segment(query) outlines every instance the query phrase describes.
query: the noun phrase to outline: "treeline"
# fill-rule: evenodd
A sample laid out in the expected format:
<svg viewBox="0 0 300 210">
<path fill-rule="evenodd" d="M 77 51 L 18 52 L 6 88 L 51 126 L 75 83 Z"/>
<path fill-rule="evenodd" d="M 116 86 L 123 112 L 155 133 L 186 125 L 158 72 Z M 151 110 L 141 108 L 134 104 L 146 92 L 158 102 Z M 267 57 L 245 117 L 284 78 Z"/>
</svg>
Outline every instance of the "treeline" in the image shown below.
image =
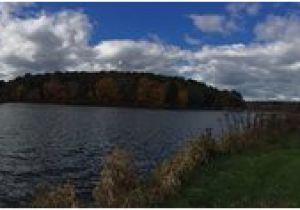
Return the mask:
<svg viewBox="0 0 300 210">
<path fill-rule="evenodd" d="M 56 72 L 54 73 L 48 73 L 41 75 L 36 75 L 26 74 L 26 75 L 7 82 L 0 81 L 0 101 L 5 102 L 22 102 L 45 103 L 72 104 L 80 104 L 106 106 L 146 107 L 149 108 L 174 108 L 211 109 L 234 108 L 241 108 L 246 105 L 242 97 L 238 92 L 225 90 L 221 91 L 202 83 L 177 77 L 169 77 L 147 73 L 136 73 L 104 72 L 93 73 L 83 72 L 76 72 L 68 73 Z"/>
<path fill-rule="evenodd" d="M 257 111 L 273 111 L 290 112 L 300 113 L 300 102 L 292 101 L 253 101 L 251 102 L 247 102 L 247 109 Z"/>
</svg>

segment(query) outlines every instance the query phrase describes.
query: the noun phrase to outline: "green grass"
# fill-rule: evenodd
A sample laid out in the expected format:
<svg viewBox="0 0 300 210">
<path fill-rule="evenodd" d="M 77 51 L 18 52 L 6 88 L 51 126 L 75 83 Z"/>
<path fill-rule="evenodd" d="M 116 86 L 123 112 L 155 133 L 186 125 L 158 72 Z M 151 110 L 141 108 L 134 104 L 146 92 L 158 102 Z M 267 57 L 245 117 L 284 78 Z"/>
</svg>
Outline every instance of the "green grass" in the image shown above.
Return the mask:
<svg viewBox="0 0 300 210">
<path fill-rule="evenodd" d="M 224 155 L 216 157 L 206 165 L 197 167 L 187 179 L 178 193 L 160 206 L 165 207 L 300 207 L 300 134 L 290 134 L 283 137 L 270 139 L 268 142 L 257 148 L 235 154 Z"/>
</svg>

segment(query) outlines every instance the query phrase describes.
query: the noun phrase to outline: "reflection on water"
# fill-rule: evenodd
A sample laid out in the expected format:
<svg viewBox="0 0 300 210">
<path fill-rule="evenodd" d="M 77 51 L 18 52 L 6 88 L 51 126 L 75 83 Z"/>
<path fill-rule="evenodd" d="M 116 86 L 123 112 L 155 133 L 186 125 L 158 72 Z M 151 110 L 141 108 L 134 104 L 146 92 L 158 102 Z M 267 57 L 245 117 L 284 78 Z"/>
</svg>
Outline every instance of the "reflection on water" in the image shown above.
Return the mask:
<svg viewBox="0 0 300 210">
<path fill-rule="evenodd" d="M 77 188 L 82 195 L 88 195 L 98 177 L 103 157 L 115 146 L 121 147 L 133 153 L 140 173 L 144 173 L 152 169 L 156 163 L 165 158 L 177 149 L 188 139 L 200 133 L 207 127 L 211 127 L 218 133 L 219 119 L 223 117 L 224 112 L 204 111 L 174 111 L 91 107 L 48 105 L 18 104 L 1 104 L 0 110 L 0 207 L 12 207 L 24 204 L 38 183 L 52 183 L 57 184 L 70 180 Z"/>
</svg>

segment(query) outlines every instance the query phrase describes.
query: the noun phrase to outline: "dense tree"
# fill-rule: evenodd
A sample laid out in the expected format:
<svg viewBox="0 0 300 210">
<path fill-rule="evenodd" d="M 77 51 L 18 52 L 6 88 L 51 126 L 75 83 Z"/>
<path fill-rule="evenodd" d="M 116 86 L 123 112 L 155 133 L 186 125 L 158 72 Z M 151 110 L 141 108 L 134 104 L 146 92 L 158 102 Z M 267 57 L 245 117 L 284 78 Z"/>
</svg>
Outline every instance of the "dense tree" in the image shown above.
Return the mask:
<svg viewBox="0 0 300 210">
<path fill-rule="evenodd" d="M 115 80 L 111 78 L 102 78 L 98 80 L 95 85 L 95 93 L 97 100 L 100 104 L 107 105 L 113 104 L 112 105 L 118 104 L 118 103 L 120 99 L 119 89 L 117 84 Z"/>
<path fill-rule="evenodd" d="M 161 81 L 149 79 L 150 78 L 141 78 L 139 81 L 137 89 L 137 105 L 141 106 L 158 107 L 162 107 L 164 106 L 165 98 L 165 85 Z"/>
<path fill-rule="evenodd" d="M 4 93 L 5 85 L 5 81 L 1 80 L 0 81 L 0 103 L 4 101 Z"/>
<path fill-rule="evenodd" d="M 133 106 L 155 108 L 194 108 L 198 109 L 205 108 L 215 109 L 228 108 L 239 108 L 244 107 L 245 103 L 240 93 L 234 90 L 230 91 L 226 90 L 221 91 L 202 83 L 177 77 L 169 77 L 147 73 L 135 73 L 103 72 L 92 73 L 84 72 L 76 72 L 68 73 L 56 72 L 54 73 L 48 73 L 41 75 L 36 75 L 26 74 L 8 82 L 0 81 L 0 102 L 29 102 L 75 104 L 85 104 L 105 106 Z"/>
<path fill-rule="evenodd" d="M 170 106 L 175 106 L 177 104 L 178 90 L 178 85 L 173 81 L 171 81 L 166 84 L 166 96 L 165 94 L 166 105 L 172 107 Z"/>
<path fill-rule="evenodd" d="M 188 106 L 188 92 L 186 88 L 182 87 L 178 90 L 178 94 L 176 99 L 176 103 L 177 107 L 182 108 L 187 108 Z"/>
</svg>

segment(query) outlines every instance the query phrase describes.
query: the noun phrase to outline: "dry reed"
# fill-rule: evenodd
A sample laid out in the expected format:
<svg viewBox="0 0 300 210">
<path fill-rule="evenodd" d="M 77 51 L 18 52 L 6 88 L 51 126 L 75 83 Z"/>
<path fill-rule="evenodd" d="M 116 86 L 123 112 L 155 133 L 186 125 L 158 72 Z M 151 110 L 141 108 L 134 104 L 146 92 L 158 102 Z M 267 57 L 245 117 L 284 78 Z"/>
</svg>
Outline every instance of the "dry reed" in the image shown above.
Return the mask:
<svg viewBox="0 0 300 210">
<path fill-rule="evenodd" d="M 219 154 L 239 152 L 249 148 L 254 147 L 262 143 L 266 139 L 283 132 L 289 132 L 293 130 L 299 131 L 300 119 L 299 115 L 287 114 L 264 114 L 247 112 L 244 116 L 233 114 L 225 116 L 225 123 L 226 127 L 221 129 L 224 131 L 220 139 L 212 138 L 211 129 L 207 129 L 204 134 L 190 142 L 171 158 L 161 163 L 148 178 L 141 181 L 137 175 L 133 159 L 126 151 L 116 148 L 106 157 L 101 174 L 101 176 L 93 192 L 96 207 L 147 207 L 152 206 L 163 201 L 169 196 L 175 194 L 188 174 L 198 166 L 208 162 L 211 157 L 215 154 Z M 75 194 L 75 188 L 71 185 L 67 184 L 50 192 L 45 192 L 37 194 L 33 202 L 33 207 L 74 207 L 78 206 Z"/>
<path fill-rule="evenodd" d="M 93 192 L 93 196 L 97 207 L 134 207 L 138 201 L 139 190 L 138 189 L 138 177 L 137 177 L 133 159 L 126 151 L 116 148 L 109 154 L 105 160 L 103 168 L 101 173 L 101 177 L 95 188 Z"/>
<path fill-rule="evenodd" d="M 75 187 L 68 183 L 66 184 L 65 184 L 61 187 L 56 187 L 54 190 L 49 187 L 44 186 L 38 188 L 33 197 L 32 207 L 35 208 L 77 208 L 79 207 L 76 195 Z"/>
</svg>

